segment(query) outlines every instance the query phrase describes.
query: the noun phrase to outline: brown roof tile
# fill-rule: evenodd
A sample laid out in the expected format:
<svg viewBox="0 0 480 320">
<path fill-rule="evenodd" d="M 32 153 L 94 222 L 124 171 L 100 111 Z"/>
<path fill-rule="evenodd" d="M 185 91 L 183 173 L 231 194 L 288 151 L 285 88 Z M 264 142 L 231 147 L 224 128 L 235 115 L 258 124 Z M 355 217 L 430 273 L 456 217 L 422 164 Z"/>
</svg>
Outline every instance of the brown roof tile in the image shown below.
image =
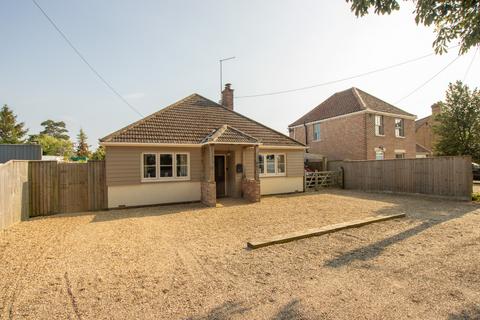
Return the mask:
<svg viewBox="0 0 480 320">
<path fill-rule="evenodd" d="M 306 123 L 330 118 L 364 110 L 369 110 L 389 113 L 407 116 L 415 116 L 398 108 L 361 90 L 357 88 L 351 88 L 347 90 L 335 93 L 319 105 L 290 125 L 290 127 L 299 125 Z"/>
<path fill-rule="evenodd" d="M 257 139 L 251 136 L 244 133 L 237 129 L 227 125 L 223 125 L 223 126 L 214 131 L 209 135 L 201 142 L 206 143 L 238 143 L 255 144 L 259 143 Z"/>
<path fill-rule="evenodd" d="M 304 146 L 285 135 L 263 125 L 236 112 L 228 110 L 222 106 L 197 94 L 193 94 L 153 114 L 107 136 L 101 139 L 101 142 L 153 143 L 194 144 L 202 144 L 214 132 L 223 128 L 225 132 L 217 137 L 217 142 L 258 142 L 265 145 L 282 146 Z"/>
<path fill-rule="evenodd" d="M 431 153 L 431 150 L 430 150 L 424 146 L 420 144 L 417 143 L 416 146 L 416 152 L 419 153 Z"/>
<path fill-rule="evenodd" d="M 426 123 L 430 122 L 431 116 L 426 116 L 428 117 L 425 117 L 416 121 L 415 122 L 415 126 L 416 130 L 417 130 Z"/>
</svg>

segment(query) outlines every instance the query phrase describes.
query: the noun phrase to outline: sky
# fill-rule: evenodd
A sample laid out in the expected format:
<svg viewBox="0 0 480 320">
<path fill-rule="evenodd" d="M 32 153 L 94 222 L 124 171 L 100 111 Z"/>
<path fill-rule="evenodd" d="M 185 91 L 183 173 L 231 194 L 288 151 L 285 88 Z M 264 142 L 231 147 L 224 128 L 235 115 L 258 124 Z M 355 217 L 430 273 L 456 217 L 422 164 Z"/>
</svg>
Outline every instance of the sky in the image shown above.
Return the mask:
<svg viewBox="0 0 480 320">
<path fill-rule="evenodd" d="M 418 26 L 414 21 L 413 4 L 401 1 L 402 9 L 389 16 L 372 15 L 357 19 L 345 1 L 315 0 L 210 1 L 84 0 L 80 1 L 36 0 L 95 69 L 133 106 L 144 116 L 148 115 L 192 93 L 198 93 L 217 102 L 220 95 L 219 58 L 237 57 L 224 63 L 223 81 L 232 83 L 236 97 L 304 87 L 351 76 L 398 63 L 434 52 L 431 45 L 435 37 L 433 28 Z M 72 50 L 30 0 L 0 0 L 0 105 L 8 104 L 33 134 L 41 130 L 40 123 L 47 119 L 64 120 L 73 138 L 82 127 L 86 132 L 91 145 L 96 148 L 98 139 L 139 119 L 139 115 L 133 111 L 103 84 Z M 420 90 L 400 102 L 395 103 L 426 81 L 457 57 L 459 50 L 454 48 L 444 55 L 436 55 L 389 70 L 334 84 L 281 95 L 235 99 L 235 110 L 286 134 L 287 126 L 334 93 L 354 86 L 420 117 L 429 116 L 432 103 L 443 99 L 449 82 L 464 80 L 470 87 L 480 87 L 480 52 L 474 57 L 474 48 L 462 56 Z M 473 61 L 471 68 L 465 79 L 467 67 Z"/>
</svg>

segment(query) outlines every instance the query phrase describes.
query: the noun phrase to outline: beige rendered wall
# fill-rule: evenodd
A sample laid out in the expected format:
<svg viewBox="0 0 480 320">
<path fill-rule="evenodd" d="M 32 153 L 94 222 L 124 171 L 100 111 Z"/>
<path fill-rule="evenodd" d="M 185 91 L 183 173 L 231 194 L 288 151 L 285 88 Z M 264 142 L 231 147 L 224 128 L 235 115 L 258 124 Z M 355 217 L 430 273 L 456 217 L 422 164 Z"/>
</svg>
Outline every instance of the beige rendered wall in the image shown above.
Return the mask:
<svg viewBox="0 0 480 320">
<path fill-rule="evenodd" d="M 303 192 L 303 177 L 297 177 L 260 177 L 260 185 L 261 195 L 266 195 L 287 193 L 296 192 Z"/>
<path fill-rule="evenodd" d="M 144 147 L 106 146 L 106 176 L 107 186 L 115 186 L 141 184 L 142 166 L 142 153 L 155 152 L 190 152 L 190 181 L 201 181 L 203 173 L 201 148 L 169 147 L 171 148 L 159 147 Z M 151 183 L 158 183 L 156 182 L 148 182 Z M 165 182 L 157 182 L 160 183 L 167 183 Z"/>
<path fill-rule="evenodd" d="M 286 163 L 287 161 L 286 176 L 289 177 L 296 177 L 300 176 L 303 177 L 304 173 L 304 150 L 280 149 L 282 148 L 276 149 L 264 148 L 260 147 L 259 152 L 260 154 L 271 153 L 282 153 L 286 154 Z M 253 148 L 248 148 L 245 152 L 245 167 L 244 165 L 245 174 L 248 179 L 253 179 L 254 169 Z"/>
<path fill-rule="evenodd" d="M 193 201 L 200 201 L 201 197 L 201 184 L 197 181 L 183 181 L 179 182 L 146 182 L 141 184 L 108 186 L 108 208 L 115 208 L 121 206 L 137 206 L 158 204 L 186 202 Z"/>
<path fill-rule="evenodd" d="M 266 149 L 260 147 L 259 153 L 286 153 L 286 176 L 260 176 L 260 185 L 261 195 L 278 194 L 296 192 L 303 192 L 304 162 L 304 150 L 278 149 Z M 253 172 L 252 167 L 248 170 Z"/>
</svg>

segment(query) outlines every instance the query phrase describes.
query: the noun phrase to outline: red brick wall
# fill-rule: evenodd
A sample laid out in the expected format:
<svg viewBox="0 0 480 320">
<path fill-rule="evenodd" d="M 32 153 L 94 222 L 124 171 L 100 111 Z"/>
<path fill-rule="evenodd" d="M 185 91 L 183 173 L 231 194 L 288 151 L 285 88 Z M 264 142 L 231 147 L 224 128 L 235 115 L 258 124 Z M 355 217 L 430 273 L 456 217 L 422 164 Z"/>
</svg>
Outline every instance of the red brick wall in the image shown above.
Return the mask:
<svg viewBox="0 0 480 320">
<path fill-rule="evenodd" d="M 366 144 L 365 135 L 365 114 L 354 115 L 321 122 L 320 127 L 321 139 L 318 141 L 313 141 L 313 125 L 307 124 L 309 152 L 322 154 L 330 160 L 342 160 L 346 159 L 357 160 L 365 159 L 365 148 Z M 295 139 L 305 144 L 305 132 L 304 127 L 297 127 L 295 130 Z"/>
<path fill-rule="evenodd" d="M 310 147 L 309 152 L 322 154 L 330 160 L 366 160 L 375 159 L 375 148 L 381 146 L 385 147 L 385 159 L 390 159 L 395 158 L 395 150 L 405 150 L 406 158 L 415 158 L 416 153 L 415 142 L 415 121 L 405 119 L 405 138 L 399 138 L 395 137 L 395 117 L 390 117 L 384 116 L 385 135 L 381 137 L 375 136 L 374 115 L 363 113 L 325 121 L 321 123 L 321 137 L 320 141 L 312 141 L 313 137 L 313 125 L 307 125 L 308 146 Z M 302 125 L 301 127 L 297 127 L 290 131 L 290 136 L 300 142 L 305 143 L 305 130 Z"/>
<path fill-rule="evenodd" d="M 395 159 L 395 150 L 405 150 L 405 158 L 415 158 L 416 154 L 415 121 L 404 119 L 405 131 L 405 138 L 397 137 L 395 135 L 395 117 L 384 116 L 384 136 L 376 136 L 375 133 L 374 114 L 366 114 L 367 134 L 367 160 L 374 160 L 376 155 L 375 152 L 375 148 L 382 146 L 385 150 L 385 159 Z"/>
<path fill-rule="evenodd" d="M 301 127 L 297 127 L 292 130 L 289 131 L 289 136 L 297 141 L 304 144 L 306 143 L 305 138 L 305 127 L 303 126 L 299 126 Z"/>
</svg>

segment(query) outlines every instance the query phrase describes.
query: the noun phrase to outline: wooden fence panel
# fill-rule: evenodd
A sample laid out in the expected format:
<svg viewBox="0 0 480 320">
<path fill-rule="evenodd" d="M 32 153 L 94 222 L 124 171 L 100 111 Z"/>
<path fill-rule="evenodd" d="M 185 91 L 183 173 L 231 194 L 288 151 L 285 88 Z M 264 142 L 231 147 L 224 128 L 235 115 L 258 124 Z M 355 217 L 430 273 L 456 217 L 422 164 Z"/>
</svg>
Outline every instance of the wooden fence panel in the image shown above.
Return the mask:
<svg viewBox="0 0 480 320">
<path fill-rule="evenodd" d="M 28 219 L 29 207 L 28 166 L 28 161 L 11 161 L 0 165 L 0 230 L 4 229 L 20 221 Z"/>
<path fill-rule="evenodd" d="M 58 178 L 59 184 L 59 212 L 75 212 L 88 211 L 89 209 L 88 194 L 88 165 L 83 163 L 58 163 L 59 172 Z"/>
<path fill-rule="evenodd" d="M 105 165 L 104 161 L 95 161 L 84 163 L 58 163 L 54 161 L 34 161 L 30 163 L 29 173 L 30 189 L 30 216 L 39 216 L 60 213 L 76 212 L 98 210 L 106 209 L 108 205 L 107 196 Z"/>
<path fill-rule="evenodd" d="M 106 172 L 105 161 L 88 161 L 88 188 L 89 210 L 99 210 L 104 209 L 108 206 L 107 197 L 106 176 Z"/>
<path fill-rule="evenodd" d="M 413 193 L 434 195 L 458 199 L 467 200 L 471 199 L 471 195 L 473 186 L 473 181 L 471 165 L 471 158 L 467 156 L 461 156 L 457 157 L 440 157 L 417 159 L 404 159 L 386 160 L 378 161 L 374 160 L 364 161 L 344 161 L 336 165 L 344 168 L 344 187 L 350 189 L 357 189 L 367 191 L 373 191 L 414 194 Z"/>
<path fill-rule="evenodd" d="M 58 213 L 58 169 L 56 161 L 31 161 L 29 164 L 30 197 L 30 216 L 38 216 L 47 215 L 55 213 Z"/>
</svg>

